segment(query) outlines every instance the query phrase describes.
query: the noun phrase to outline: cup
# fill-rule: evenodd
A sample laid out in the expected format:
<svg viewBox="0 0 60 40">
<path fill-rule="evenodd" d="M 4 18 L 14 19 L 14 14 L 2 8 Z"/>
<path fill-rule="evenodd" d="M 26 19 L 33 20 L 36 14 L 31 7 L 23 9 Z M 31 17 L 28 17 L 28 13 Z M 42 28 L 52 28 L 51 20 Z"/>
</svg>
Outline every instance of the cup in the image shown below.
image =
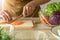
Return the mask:
<svg viewBox="0 0 60 40">
<path fill-rule="evenodd" d="M 54 37 L 58 40 L 60 40 L 60 34 L 59 33 L 60 31 L 57 30 L 60 30 L 60 25 L 57 26 L 53 27 L 52 26 L 51 32 Z"/>
</svg>

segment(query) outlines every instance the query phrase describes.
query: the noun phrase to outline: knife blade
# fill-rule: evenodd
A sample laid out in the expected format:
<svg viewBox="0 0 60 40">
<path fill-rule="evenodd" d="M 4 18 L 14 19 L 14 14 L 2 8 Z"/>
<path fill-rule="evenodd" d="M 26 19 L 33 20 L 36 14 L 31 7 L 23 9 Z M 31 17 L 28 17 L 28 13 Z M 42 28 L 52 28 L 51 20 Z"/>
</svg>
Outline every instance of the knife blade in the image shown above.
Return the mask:
<svg viewBox="0 0 60 40">
<path fill-rule="evenodd" d="M 19 16 L 18 16 L 13 20 L 9 22 L 9 24 L 19 19 L 20 18 L 24 18 L 22 14 Z"/>
</svg>

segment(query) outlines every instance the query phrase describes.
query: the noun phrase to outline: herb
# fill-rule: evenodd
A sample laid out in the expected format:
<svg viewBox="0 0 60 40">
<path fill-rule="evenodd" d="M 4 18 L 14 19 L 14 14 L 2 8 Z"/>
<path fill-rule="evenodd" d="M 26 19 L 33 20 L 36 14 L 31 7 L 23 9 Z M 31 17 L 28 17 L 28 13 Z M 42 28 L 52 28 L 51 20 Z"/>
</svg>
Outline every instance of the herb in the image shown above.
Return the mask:
<svg viewBox="0 0 60 40">
<path fill-rule="evenodd" d="M 3 28 L 0 27 L 0 40 L 11 40 L 11 38 L 7 33 L 3 32 Z"/>
</svg>

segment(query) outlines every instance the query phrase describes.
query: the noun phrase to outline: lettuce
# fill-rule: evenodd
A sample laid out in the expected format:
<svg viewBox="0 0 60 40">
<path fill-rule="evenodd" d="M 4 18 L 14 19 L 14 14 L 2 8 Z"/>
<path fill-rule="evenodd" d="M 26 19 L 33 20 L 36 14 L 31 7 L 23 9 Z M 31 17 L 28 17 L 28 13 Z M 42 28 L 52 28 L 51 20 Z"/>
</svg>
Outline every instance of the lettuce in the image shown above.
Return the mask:
<svg viewBox="0 0 60 40">
<path fill-rule="evenodd" d="M 0 40 L 11 40 L 10 34 L 9 36 L 7 33 L 3 32 L 3 28 L 0 27 Z"/>
<path fill-rule="evenodd" d="M 46 6 L 46 7 L 45 11 L 48 16 L 50 16 L 53 11 L 58 11 L 56 10 L 60 11 L 60 2 L 54 2 L 49 4 Z"/>
</svg>

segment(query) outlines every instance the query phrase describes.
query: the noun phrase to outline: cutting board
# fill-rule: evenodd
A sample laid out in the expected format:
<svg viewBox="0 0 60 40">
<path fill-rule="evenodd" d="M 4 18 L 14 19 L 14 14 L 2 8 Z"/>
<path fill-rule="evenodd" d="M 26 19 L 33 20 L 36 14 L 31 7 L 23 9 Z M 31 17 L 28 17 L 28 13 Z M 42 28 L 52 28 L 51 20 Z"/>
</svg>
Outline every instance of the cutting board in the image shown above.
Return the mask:
<svg viewBox="0 0 60 40">
<path fill-rule="evenodd" d="M 34 26 L 32 20 L 23 20 L 24 23 L 19 25 L 13 25 L 16 29 L 19 28 L 19 29 L 22 28 L 32 28 Z"/>
</svg>

